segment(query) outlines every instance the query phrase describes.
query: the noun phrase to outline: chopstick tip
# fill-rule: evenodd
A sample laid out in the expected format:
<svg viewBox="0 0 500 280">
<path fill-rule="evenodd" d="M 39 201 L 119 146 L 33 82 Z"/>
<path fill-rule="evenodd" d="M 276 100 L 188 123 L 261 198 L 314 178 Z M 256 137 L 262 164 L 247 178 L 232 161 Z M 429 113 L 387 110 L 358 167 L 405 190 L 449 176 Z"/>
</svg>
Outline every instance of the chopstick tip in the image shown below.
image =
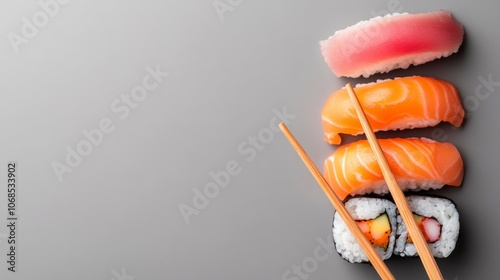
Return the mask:
<svg viewBox="0 0 500 280">
<path fill-rule="evenodd" d="M 280 122 L 278 126 L 282 131 L 286 128 L 286 124 L 285 126 L 284 122 Z"/>
</svg>

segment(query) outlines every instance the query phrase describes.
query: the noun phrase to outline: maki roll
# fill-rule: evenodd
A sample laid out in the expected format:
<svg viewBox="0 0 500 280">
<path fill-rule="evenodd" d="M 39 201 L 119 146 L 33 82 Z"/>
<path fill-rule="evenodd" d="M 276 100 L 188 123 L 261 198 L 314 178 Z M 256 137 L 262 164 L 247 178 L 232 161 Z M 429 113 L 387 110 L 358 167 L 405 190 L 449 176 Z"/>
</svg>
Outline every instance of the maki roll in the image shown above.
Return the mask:
<svg viewBox="0 0 500 280">
<path fill-rule="evenodd" d="M 397 220 L 397 212 L 395 204 L 388 200 L 380 198 L 357 197 L 349 200 L 344 204 L 346 208 L 356 222 L 367 239 L 374 245 L 375 249 L 384 260 L 392 256 L 396 238 Z M 336 211 L 333 221 L 333 238 L 336 249 L 340 256 L 347 261 L 353 263 L 368 262 L 368 258 L 338 213 Z"/>
<path fill-rule="evenodd" d="M 445 258 L 449 256 L 455 248 L 459 233 L 460 224 L 459 223 L 459 215 L 454 203 L 450 200 L 442 197 L 420 196 L 407 196 L 408 203 L 421 230 L 425 238 L 434 257 L 439 258 Z M 402 217 L 398 215 L 397 237 L 394 254 L 404 257 L 409 257 L 418 256 L 415 245 L 413 244 L 406 227 L 402 221 Z"/>
<path fill-rule="evenodd" d="M 402 257 L 411 257 L 418 256 L 417 251 L 397 209 L 395 204 L 388 199 L 371 197 L 355 197 L 348 200 L 344 205 L 365 236 L 375 248 L 383 260 L 390 258 L 393 254 Z M 439 258 L 447 258 L 455 248 L 459 233 L 459 215 L 453 202 L 446 198 L 431 196 L 419 196 L 414 195 L 406 197 L 415 219 L 425 238 L 434 257 Z M 333 239 L 336 250 L 341 257 L 350 263 L 360 263 L 369 261 L 367 256 L 338 213 L 335 212 L 333 222 Z"/>
</svg>

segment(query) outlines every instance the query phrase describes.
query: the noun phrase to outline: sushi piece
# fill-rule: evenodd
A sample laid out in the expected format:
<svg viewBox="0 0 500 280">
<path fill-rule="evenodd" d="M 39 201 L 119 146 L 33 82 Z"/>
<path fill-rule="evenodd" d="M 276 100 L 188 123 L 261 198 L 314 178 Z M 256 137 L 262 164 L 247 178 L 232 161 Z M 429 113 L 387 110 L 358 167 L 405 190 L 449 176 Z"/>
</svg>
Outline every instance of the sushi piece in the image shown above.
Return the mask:
<svg viewBox="0 0 500 280">
<path fill-rule="evenodd" d="M 392 256 L 396 238 L 397 222 L 397 212 L 395 204 L 386 199 L 378 198 L 359 197 L 348 200 L 345 204 L 346 208 L 358 225 L 368 240 L 374 245 L 375 249 L 382 259 L 387 259 Z M 334 215 L 332 232 L 336 250 L 342 258 L 349 262 L 353 263 L 368 262 L 368 258 L 355 238 L 337 212 Z"/>
<path fill-rule="evenodd" d="M 418 256 L 416 249 L 397 209 L 393 202 L 384 198 L 366 197 L 356 197 L 348 200 L 345 204 L 346 208 L 358 225 L 368 240 L 374 245 L 375 249 L 385 261 L 393 255 L 404 257 L 411 257 Z M 407 197 L 408 203 L 434 257 L 441 258 L 446 258 L 454 251 L 458 239 L 460 227 L 458 212 L 453 202 L 447 198 L 428 196 L 419 196 L 413 195 Z M 368 258 L 338 213 L 334 214 L 332 233 L 336 250 L 342 258 L 349 262 L 354 263 L 368 262 Z"/>
<path fill-rule="evenodd" d="M 428 77 L 413 76 L 381 81 L 374 83 L 359 85 L 355 88 L 357 96 L 374 131 L 381 131 L 434 126 L 443 121 L 448 122 L 457 127 L 462 124 L 464 117 L 464 110 L 457 90 L 451 83 Z M 339 133 L 355 135 L 364 133 L 346 89 L 342 88 L 330 95 L 325 103 L 321 114 L 325 140 L 331 144 L 341 144 Z"/>
<path fill-rule="evenodd" d="M 403 190 L 419 190 L 438 189 L 446 185 L 459 186 L 463 178 L 463 162 L 459 152 L 452 143 L 442 143 L 426 138 L 393 138 L 378 140 L 393 173 L 400 186 Z M 340 147 L 324 161 L 324 176 L 341 201 L 350 195 L 370 193 L 383 194 L 389 192 L 377 160 L 367 140 L 362 140 Z"/>
<path fill-rule="evenodd" d="M 410 208 L 414 214 L 415 218 L 427 240 L 430 250 L 434 257 L 441 258 L 445 258 L 449 256 L 455 248 L 459 233 L 460 225 L 458 212 L 454 204 L 448 199 L 439 197 L 419 196 L 408 196 L 407 198 Z M 397 237 L 394 254 L 404 257 L 409 257 L 418 256 L 415 245 L 412 242 L 405 225 L 402 221 L 402 217 L 398 215 L 398 219 Z"/>
<path fill-rule="evenodd" d="M 320 42 L 321 51 L 325 61 L 336 76 L 357 77 L 362 76 L 367 77 L 375 73 L 381 73 L 400 68 L 408 68 L 411 64 L 418 65 L 441 57 L 445 57 L 457 52 L 463 40 L 464 32 L 463 26 L 453 18 L 450 12 L 443 10 L 433 12 L 416 14 L 400 13 L 391 14 L 381 17 L 376 17 L 369 20 L 360 22 L 343 30 L 338 31 L 326 40 Z"/>
</svg>

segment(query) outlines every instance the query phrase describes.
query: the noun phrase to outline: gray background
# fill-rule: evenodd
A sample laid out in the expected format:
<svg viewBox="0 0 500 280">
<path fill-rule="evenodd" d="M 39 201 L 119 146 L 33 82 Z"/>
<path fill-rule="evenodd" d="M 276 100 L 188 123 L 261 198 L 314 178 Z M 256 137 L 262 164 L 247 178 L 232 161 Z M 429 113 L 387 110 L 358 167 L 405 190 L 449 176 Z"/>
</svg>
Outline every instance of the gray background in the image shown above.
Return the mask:
<svg viewBox="0 0 500 280">
<path fill-rule="evenodd" d="M 296 117 L 290 120 L 289 127 L 318 166 L 336 148 L 323 141 L 320 113 L 324 101 L 330 93 L 349 82 L 364 82 L 409 75 L 427 75 L 450 81 L 458 87 L 464 100 L 468 99 L 467 118 L 462 128 L 454 129 L 445 124 L 435 128 L 377 134 L 381 137 L 402 136 L 438 136 L 457 145 L 464 158 L 466 171 L 463 186 L 434 192 L 454 199 L 460 211 L 462 228 L 458 245 L 451 257 L 437 261 L 446 279 L 485 279 L 500 272 L 495 252 L 500 249 L 496 201 L 500 194 L 498 169 L 500 158 L 497 142 L 500 131 L 498 86 L 492 87 L 488 96 L 474 97 L 476 88 L 481 85 L 479 77 L 500 81 L 499 63 L 498 2 L 381 0 L 340 2 L 336 1 L 219 1 L 234 6 L 219 17 L 212 1 L 69 1 L 16 53 L 8 38 L 10 31 L 20 35 L 24 17 L 31 19 L 41 8 L 37 1 L 0 1 L 0 96 L 0 162 L 0 181 L 6 182 L 6 161 L 18 160 L 19 190 L 18 273 L 9 273 L 3 260 L 0 266 L 0 279 L 281 279 L 294 266 L 309 265 L 308 279 L 378 279 L 371 265 L 350 265 L 333 252 L 326 260 L 315 260 L 314 250 L 330 235 L 333 210 L 329 202 L 281 133 L 267 134 L 275 110 L 285 110 Z M 427 12 L 443 8 L 449 10 L 466 28 L 465 42 L 457 55 L 420 66 L 363 79 L 340 79 L 333 76 L 320 55 L 318 42 L 338 30 L 385 11 Z M 85 139 L 81 131 L 95 129 L 103 118 L 109 118 L 116 126 L 71 173 L 65 173 L 60 183 L 50 164 L 56 161 L 64 164 L 67 146 L 74 148 Z M 190 216 L 188 225 L 178 209 L 181 204 L 193 206 L 194 193 L 213 181 L 209 174 L 223 170 L 230 161 L 237 162 L 241 171 L 196 215 Z M 147 74 L 147 66 L 171 73 L 123 120 L 110 107 L 112 102 L 138 85 Z M 398 279 L 425 279 L 425 272 L 419 260 L 394 258 L 386 262 Z M 248 140 L 259 134 L 269 137 L 252 158 L 237 148 L 249 149 Z M 6 187 L 4 182 L 0 192 L 0 221 L 6 222 Z M 4 225 L 0 229 L 0 261 L 5 259 L 7 229 Z M 345 137 L 346 143 L 361 137 Z"/>
</svg>

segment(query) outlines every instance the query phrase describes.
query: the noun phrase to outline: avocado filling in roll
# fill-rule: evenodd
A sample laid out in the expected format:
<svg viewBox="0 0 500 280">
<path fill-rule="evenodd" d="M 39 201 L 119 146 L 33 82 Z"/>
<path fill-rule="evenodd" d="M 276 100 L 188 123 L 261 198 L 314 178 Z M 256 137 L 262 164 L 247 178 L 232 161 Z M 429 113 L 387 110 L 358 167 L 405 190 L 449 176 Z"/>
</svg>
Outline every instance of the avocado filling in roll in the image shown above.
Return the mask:
<svg viewBox="0 0 500 280">
<path fill-rule="evenodd" d="M 357 221 L 356 222 L 358 226 L 361 230 L 365 236 L 372 244 L 381 248 L 386 251 L 389 243 L 389 239 L 391 232 L 391 228 L 388 216 L 386 213 L 384 213 L 374 219 L 369 220 Z"/>
</svg>

